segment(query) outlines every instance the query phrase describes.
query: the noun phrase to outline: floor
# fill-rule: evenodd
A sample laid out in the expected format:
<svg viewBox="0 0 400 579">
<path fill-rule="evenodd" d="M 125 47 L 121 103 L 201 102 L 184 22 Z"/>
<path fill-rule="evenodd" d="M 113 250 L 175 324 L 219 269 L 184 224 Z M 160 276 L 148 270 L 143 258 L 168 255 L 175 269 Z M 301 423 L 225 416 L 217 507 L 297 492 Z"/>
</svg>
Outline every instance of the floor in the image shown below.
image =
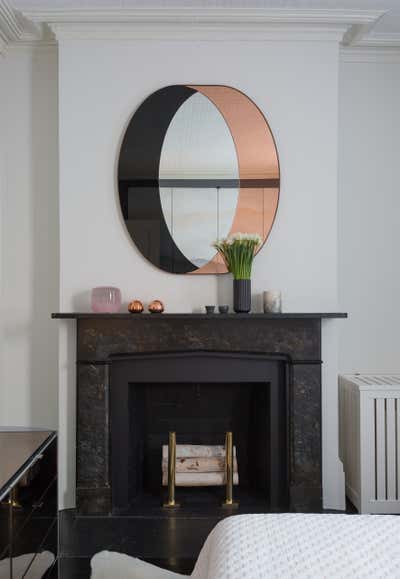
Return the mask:
<svg viewBox="0 0 400 579">
<path fill-rule="evenodd" d="M 45 579 L 90 579 L 90 558 L 61 558 L 58 563 L 58 570 L 56 566 L 50 575 Z"/>
</svg>

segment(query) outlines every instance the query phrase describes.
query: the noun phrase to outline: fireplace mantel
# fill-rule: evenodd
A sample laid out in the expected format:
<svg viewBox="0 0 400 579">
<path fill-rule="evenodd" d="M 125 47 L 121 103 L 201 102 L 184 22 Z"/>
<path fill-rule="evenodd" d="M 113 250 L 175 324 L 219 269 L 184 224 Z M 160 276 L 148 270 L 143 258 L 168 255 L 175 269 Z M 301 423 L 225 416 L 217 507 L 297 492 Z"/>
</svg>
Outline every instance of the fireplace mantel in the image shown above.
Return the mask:
<svg viewBox="0 0 400 579">
<path fill-rule="evenodd" d="M 134 357 L 141 354 L 161 354 L 165 352 L 191 352 L 198 351 L 267 354 L 273 356 L 285 356 L 289 362 L 291 381 L 290 426 L 292 432 L 290 486 L 290 509 L 297 511 L 314 511 L 320 509 L 322 504 L 321 411 L 321 320 L 348 317 L 344 313 L 221 314 L 172 313 L 154 314 L 99 314 L 79 312 L 52 314 L 54 319 L 77 319 L 77 509 L 82 514 L 107 514 L 111 512 L 110 436 L 109 405 L 113 371 L 119 355 Z"/>
<path fill-rule="evenodd" d="M 167 313 L 157 314 L 143 313 L 139 314 L 123 313 L 112 314 L 104 313 L 94 313 L 76 312 L 66 313 L 52 313 L 52 319 L 131 319 L 133 320 L 145 317 L 155 319 L 162 317 L 169 319 L 218 319 L 261 319 L 270 320 L 293 319 L 319 319 L 342 318 L 347 318 L 348 314 L 341 312 L 309 313 L 279 313 L 269 314 L 261 313 L 239 314 L 230 313 L 226 314 L 184 313 Z"/>
</svg>

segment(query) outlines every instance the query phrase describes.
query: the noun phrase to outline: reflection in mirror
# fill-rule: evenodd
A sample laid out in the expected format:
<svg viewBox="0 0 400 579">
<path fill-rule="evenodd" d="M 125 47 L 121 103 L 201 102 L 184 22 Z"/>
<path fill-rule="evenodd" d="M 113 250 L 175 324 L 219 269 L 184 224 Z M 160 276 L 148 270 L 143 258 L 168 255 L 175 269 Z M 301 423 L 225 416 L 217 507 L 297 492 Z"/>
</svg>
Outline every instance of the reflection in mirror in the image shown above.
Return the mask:
<svg viewBox="0 0 400 579">
<path fill-rule="evenodd" d="M 208 263 L 215 254 L 215 249 L 211 246 L 210 241 L 226 237 L 230 230 L 238 199 L 238 187 L 221 189 L 217 186 L 208 188 L 184 187 L 160 187 L 160 193 L 164 216 L 169 230 L 175 242 L 189 261 L 199 268 Z"/>
<path fill-rule="evenodd" d="M 211 245 L 212 241 L 228 235 L 236 211 L 239 189 L 239 172 L 235 146 L 227 124 L 219 111 L 208 98 L 199 93 L 195 93 L 181 105 L 171 122 L 165 136 L 161 151 L 159 172 L 160 194 L 162 209 L 167 226 L 172 237 L 186 258 L 198 268 L 203 266 L 211 260 L 215 254 L 215 249 Z"/>
</svg>

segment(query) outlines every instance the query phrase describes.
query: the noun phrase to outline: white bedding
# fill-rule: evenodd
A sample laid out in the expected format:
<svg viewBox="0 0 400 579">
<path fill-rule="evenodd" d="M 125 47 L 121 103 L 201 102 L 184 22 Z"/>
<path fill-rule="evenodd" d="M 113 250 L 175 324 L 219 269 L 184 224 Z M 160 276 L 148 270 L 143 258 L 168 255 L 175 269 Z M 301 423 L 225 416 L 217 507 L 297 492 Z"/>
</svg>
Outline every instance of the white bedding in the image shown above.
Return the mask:
<svg viewBox="0 0 400 579">
<path fill-rule="evenodd" d="M 331 579 L 400 578 L 400 516 L 347 515 L 325 514 L 262 514 L 233 516 L 220 522 L 209 535 L 200 554 L 191 579 L 318 579 L 327 578 Z"/>
</svg>

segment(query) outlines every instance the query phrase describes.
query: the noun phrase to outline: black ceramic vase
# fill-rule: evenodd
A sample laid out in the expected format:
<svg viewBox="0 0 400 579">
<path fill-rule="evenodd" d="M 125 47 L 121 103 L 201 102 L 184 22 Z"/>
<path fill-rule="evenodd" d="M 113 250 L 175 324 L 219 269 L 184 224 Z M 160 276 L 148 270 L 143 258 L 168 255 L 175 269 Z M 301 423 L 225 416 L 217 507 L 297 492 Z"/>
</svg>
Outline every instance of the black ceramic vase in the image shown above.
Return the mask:
<svg viewBox="0 0 400 579">
<path fill-rule="evenodd" d="M 234 279 L 233 282 L 234 295 L 233 304 L 234 311 L 237 313 L 246 313 L 250 312 L 251 308 L 251 279 L 240 279 L 238 280 Z"/>
</svg>

